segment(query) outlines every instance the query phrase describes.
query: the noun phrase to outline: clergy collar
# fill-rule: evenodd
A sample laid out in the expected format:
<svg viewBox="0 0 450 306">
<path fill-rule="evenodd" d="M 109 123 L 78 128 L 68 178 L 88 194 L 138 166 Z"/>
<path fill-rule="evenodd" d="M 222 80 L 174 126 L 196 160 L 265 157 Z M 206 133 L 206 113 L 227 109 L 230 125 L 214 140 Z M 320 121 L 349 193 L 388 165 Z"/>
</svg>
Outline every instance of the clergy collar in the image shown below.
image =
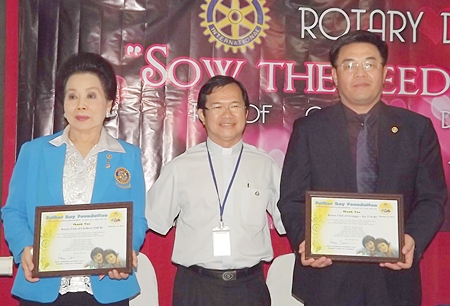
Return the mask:
<svg viewBox="0 0 450 306">
<path fill-rule="evenodd" d="M 208 137 L 206 141 L 209 152 L 213 155 L 219 155 L 228 156 L 232 155 L 237 154 L 240 152 L 242 145 L 243 147 L 243 143 L 242 139 L 237 143 L 233 146 L 229 148 L 224 148 L 214 142 L 209 138 Z"/>
</svg>

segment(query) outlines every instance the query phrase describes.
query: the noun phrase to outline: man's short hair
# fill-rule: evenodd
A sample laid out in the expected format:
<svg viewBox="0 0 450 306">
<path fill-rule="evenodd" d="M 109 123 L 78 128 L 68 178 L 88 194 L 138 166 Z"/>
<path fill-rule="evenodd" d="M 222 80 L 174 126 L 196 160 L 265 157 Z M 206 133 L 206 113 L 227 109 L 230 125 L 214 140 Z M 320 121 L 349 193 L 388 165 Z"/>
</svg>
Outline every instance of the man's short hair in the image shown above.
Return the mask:
<svg viewBox="0 0 450 306">
<path fill-rule="evenodd" d="M 388 55 L 388 48 L 387 43 L 383 41 L 379 35 L 363 30 L 359 30 L 350 32 L 338 38 L 332 46 L 329 52 L 329 58 L 332 65 L 335 69 L 337 66 L 336 62 L 339 55 L 340 50 L 343 46 L 354 43 L 369 43 L 375 46 L 378 50 L 382 58 L 382 64 L 385 65 L 387 61 Z"/>
<path fill-rule="evenodd" d="M 208 80 L 201 88 L 198 95 L 197 108 L 200 109 L 205 109 L 206 107 L 207 96 L 211 94 L 215 90 L 219 88 L 223 87 L 229 84 L 234 84 L 238 85 L 241 90 L 242 96 L 245 103 L 245 107 L 248 108 L 249 106 L 249 101 L 247 92 L 243 84 L 232 77 L 228 76 L 217 75 Z"/>
</svg>

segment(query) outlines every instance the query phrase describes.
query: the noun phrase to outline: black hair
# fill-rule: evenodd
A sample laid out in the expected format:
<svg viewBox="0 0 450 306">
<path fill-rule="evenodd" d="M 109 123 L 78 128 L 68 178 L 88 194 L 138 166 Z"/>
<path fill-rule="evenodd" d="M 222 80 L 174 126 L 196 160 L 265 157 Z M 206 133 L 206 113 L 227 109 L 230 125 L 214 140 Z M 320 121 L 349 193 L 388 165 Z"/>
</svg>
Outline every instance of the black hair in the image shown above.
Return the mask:
<svg viewBox="0 0 450 306">
<path fill-rule="evenodd" d="M 363 30 L 359 30 L 350 32 L 338 38 L 334 43 L 331 48 L 329 52 L 329 58 L 332 65 L 334 68 L 338 67 L 336 62 L 339 55 L 340 50 L 343 46 L 354 43 L 369 43 L 375 46 L 378 50 L 382 58 L 382 64 L 385 65 L 387 61 L 388 55 L 388 47 L 386 43 L 382 40 L 380 36 L 371 32 Z"/>
<path fill-rule="evenodd" d="M 384 243 L 389 246 L 390 244 L 388 241 L 382 238 L 378 238 L 375 240 L 375 244 L 376 246 L 380 243 Z"/>
<path fill-rule="evenodd" d="M 92 250 L 90 255 L 93 260 L 95 258 L 93 257 L 99 253 L 101 253 L 103 256 L 103 249 L 98 247 L 96 247 L 93 249 Z"/>
<path fill-rule="evenodd" d="M 241 91 L 243 99 L 245 103 L 245 107 L 248 108 L 249 106 L 249 101 L 247 92 L 245 88 L 242 83 L 238 81 L 234 78 L 230 76 L 217 75 L 208 80 L 201 88 L 198 95 L 197 109 L 205 109 L 206 107 L 207 96 L 211 94 L 215 89 L 223 87 L 229 84 L 234 84 L 238 85 Z"/>
<path fill-rule="evenodd" d="M 118 255 L 114 250 L 110 249 L 106 249 L 103 253 L 103 254 L 105 257 L 110 254 L 114 254 L 115 256 L 119 256 Z"/>
<path fill-rule="evenodd" d="M 362 241 L 364 248 L 366 244 L 371 241 L 374 242 L 375 245 L 375 238 L 372 236 L 368 235 L 364 237 Z"/>
<path fill-rule="evenodd" d="M 62 65 L 58 72 L 56 82 L 56 90 L 57 98 L 60 102 L 64 102 L 64 94 L 66 85 L 69 78 L 73 75 L 79 73 L 91 73 L 97 76 L 101 83 L 107 99 L 114 101 L 116 97 L 117 85 L 116 75 L 112 66 L 108 61 L 98 54 L 86 52 L 80 52 L 69 57 Z"/>
</svg>

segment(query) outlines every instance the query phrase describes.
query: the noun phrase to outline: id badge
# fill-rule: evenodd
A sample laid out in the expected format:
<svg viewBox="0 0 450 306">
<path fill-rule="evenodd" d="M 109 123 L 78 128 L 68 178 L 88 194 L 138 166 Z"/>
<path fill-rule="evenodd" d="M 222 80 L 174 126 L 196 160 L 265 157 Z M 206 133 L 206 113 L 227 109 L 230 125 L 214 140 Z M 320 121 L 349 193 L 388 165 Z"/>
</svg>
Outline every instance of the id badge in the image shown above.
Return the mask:
<svg viewBox="0 0 450 306">
<path fill-rule="evenodd" d="M 222 227 L 214 227 L 213 230 L 213 254 L 215 257 L 220 256 L 231 256 L 231 248 L 230 231 L 229 227 L 225 226 L 220 226 Z"/>
</svg>

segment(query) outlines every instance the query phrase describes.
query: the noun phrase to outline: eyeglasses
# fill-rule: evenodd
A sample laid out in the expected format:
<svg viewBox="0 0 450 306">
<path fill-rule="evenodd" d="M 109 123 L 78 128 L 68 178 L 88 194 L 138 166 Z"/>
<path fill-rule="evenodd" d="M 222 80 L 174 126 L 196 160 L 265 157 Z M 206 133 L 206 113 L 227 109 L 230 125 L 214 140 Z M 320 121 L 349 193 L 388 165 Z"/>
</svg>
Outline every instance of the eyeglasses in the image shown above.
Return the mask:
<svg viewBox="0 0 450 306">
<path fill-rule="evenodd" d="M 212 112 L 212 113 L 219 114 L 224 113 L 227 108 L 231 113 L 236 114 L 240 112 L 244 109 L 246 108 L 245 105 L 238 103 L 232 103 L 231 105 L 215 104 L 214 104 L 210 107 L 205 107 L 205 109 Z"/>
<path fill-rule="evenodd" d="M 355 61 L 347 61 L 343 62 L 340 66 L 344 72 L 353 72 L 357 71 L 358 68 L 361 64 L 361 66 L 364 70 L 369 72 L 377 69 L 381 63 L 379 63 L 375 60 L 367 60 L 360 63 L 359 63 Z"/>
</svg>

